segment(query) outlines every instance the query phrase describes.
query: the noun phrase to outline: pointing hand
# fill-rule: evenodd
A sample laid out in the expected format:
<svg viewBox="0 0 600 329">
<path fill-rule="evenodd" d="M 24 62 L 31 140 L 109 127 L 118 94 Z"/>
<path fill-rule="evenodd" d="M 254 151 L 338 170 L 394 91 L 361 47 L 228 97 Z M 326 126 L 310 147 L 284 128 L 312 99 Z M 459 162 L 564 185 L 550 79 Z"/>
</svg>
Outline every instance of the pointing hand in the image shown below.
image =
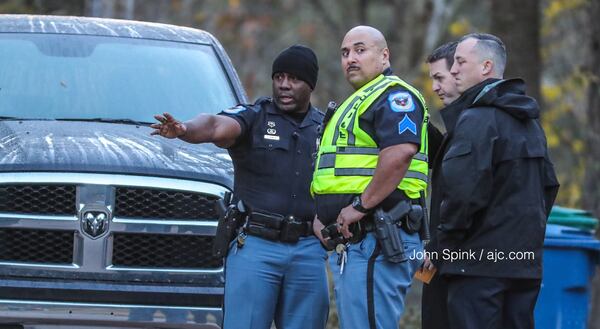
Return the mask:
<svg viewBox="0 0 600 329">
<path fill-rule="evenodd" d="M 154 115 L 154 117 L 159 123 L 152 124 L 150 127 L 156 129 L 150 133 L 152 135 L 159 135 L 166 138 L 170 138 L 170 139 L 179 137 L 185 134 L 188 128 L 181 122 L 173 118 L 170 114 L 165 112 L 162 116 L 160 115 Z"/>
</svg>

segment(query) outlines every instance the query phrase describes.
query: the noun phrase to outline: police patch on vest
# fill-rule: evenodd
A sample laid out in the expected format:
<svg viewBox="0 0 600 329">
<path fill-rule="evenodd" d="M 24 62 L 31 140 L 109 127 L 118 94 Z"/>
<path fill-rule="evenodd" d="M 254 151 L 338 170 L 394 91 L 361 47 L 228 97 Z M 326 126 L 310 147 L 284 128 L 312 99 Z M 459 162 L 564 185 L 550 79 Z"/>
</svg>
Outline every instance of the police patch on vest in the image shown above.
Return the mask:
<svg viewBox="0 0 600 329">
<path fill-rule="evenodd" d="M 241 112 L 246 110 L 246 107 L 242 106 L 243 105 L 240 105 L 230 108 L 224 110 L 223 112 L 229 114 L 237 114 Z"/>
<path fill-rule="evenodd" d="M 388 96 L 388 102 L 391 109 L 395 112 L 411 112 L 415 110 L 415 106 L 412 95 L 408 92 L 404 91 L 393 93 Z"/>
<path fill-rule="evenodd" d="M 415 135 L 417 134 L 417 128 L 415 123 L 411 120 L 407 114 L 405 114 L 404 117 L 398 125 L 398 130 L 400 135 L 401 134 L 408 130 L 409 131 Z"/>
</svg>

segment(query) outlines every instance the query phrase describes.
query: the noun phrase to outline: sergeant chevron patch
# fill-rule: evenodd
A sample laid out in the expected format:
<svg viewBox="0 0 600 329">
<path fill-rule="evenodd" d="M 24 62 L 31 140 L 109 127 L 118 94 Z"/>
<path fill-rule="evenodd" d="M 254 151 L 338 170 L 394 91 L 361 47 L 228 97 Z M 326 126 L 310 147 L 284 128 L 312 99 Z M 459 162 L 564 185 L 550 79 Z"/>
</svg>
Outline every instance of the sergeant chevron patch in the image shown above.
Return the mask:
<svg viewBox="0 0 600 329">
<path fill-rule="evenodd" d="M 400 135 L 401 134 L 408 130 L 409 131 L 416 136 L 417 132 L 417 128 L 415 123 L 409 118 L 407 114 L 406 113 L 404 117 L 398 125 L 398 130 Z"/>
</svg>

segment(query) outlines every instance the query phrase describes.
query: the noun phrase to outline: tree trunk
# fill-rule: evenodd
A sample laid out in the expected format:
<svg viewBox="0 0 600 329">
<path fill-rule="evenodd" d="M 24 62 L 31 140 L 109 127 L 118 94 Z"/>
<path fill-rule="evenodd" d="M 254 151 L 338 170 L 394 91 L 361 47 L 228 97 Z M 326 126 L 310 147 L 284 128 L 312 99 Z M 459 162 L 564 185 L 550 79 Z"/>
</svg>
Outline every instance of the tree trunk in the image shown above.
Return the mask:
<svg viewBox="0 0 600 329">
<path fill-rule="evenodd" d="M 527 93 L 541 102 L 540 93 L 540 76 L 541 68 L 540 45 L 540 21 L 539 0 L 493 0 L 491 7 L 491 33 L 501 38 L 506 45 L 508 56 L 507 65 L 504 76 L 508 78 L 520 77 L 524 79 L 527 85 Z"/>
<path fill-rule="evenodd" d="M 115 11 L 115 4 L 116 6 L 115 0 L 85 0 L 86 7 L 85 11 L 87 16 L 98 17 L 107 17 L 109 18 L 114 17 Z"/>
<path fill-rule="evenodd" d="M 123 13 L 122 18 L 130 20 L 134 19 L 135 15 L 135 0 L 124 0 L 123 7 Z"/>
<path fill-rule="evenodd" d="M 179 15 L 179 24 L 181 24 L 185 26 L 194 26 L 193 13 L 194 15 L 194 1 L 192 0 L 183 0 L 181 2 L 178 15 Z"/>
<path fill-rule="evenodd" d="M 359 20 L 359 24 L 364 25 L 368 25 L 368 10 L 369 0 L 359 0 L 358 9 Z"/>
<path fill-rule="evenodd" d="M 584 183 L 583 204 L 585 208 L 592 211 L 598 219 L 600 216 L 600 189 L 599 185 L 600 179 L 600 69 L 600 22 L 598 18 L 600 14 L 600 2 L 593 0 L 588 2 L 589 6 L 588 15 L 588 25 L 590 28 L 590 51 L 588 57 L 589 59 L 587 67 L 589 71 L 590 83 L 588 91 L 587 114 L 586 143 L 587 147 L 586 161 L 585 166 L 586 170 Z M 589 328 L 600 328 L 600 275 L 596 275 L 593 286 L 591 315 L 590 319 Z"/>
</svg>

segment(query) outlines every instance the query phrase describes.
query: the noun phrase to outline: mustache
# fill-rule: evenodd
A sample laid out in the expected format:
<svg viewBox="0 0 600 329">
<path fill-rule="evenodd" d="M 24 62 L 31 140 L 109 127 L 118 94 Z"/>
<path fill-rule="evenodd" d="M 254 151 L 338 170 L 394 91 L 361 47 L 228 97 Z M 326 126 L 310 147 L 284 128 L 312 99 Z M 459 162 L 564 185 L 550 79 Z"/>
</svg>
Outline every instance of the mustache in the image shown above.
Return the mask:
<svg viewBox="0 0 600 329">
<path fill-rule="evenodd" d="M 273 95 L 276 100 L 279 100 L 285 97 L 289 97 L 290 98 L 294 101 L 296 101 L 296 98 L 294 94 L 288 93 L 277 93 Z"/>
<path fill-rule="evenodd" d="M 348 72 L 351 70 L 355 70 L 353 69 L 359 70 L 360 68 L 359 66 L 355 65 L 349 65 L 346 69 L 347 73 Z"/>
</svg>

